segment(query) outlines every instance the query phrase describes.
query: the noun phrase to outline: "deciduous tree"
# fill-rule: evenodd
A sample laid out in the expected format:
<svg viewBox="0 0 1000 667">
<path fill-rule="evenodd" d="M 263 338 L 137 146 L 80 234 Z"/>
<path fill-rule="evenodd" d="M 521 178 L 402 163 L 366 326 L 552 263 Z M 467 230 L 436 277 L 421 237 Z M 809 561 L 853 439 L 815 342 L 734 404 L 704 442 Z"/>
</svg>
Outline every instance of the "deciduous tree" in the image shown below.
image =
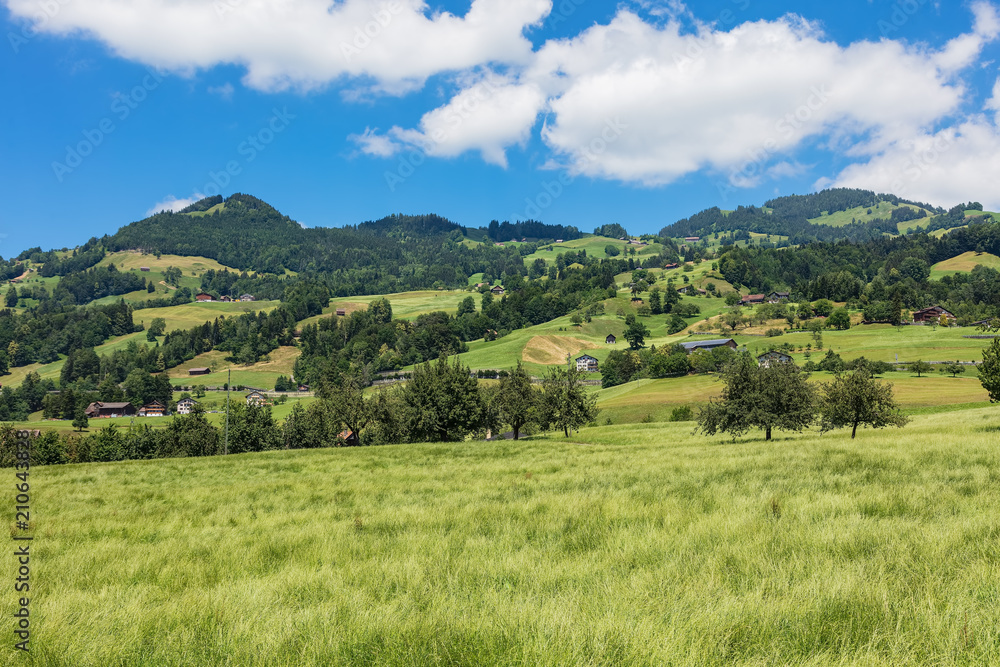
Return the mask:
<svg viewBox="0 0 1000 667">
<path fill-rule="evenodd" d="M 867 364 L 860 364 L 854 371 L 846 374 L 837 373 L 833 381 L 822 385 L 821 427 L 823 431 L 850 426 L 852 430 L 852 439 L 856 437 L 857 426 L 864 425 L 879 429 L 890 426 L 903 427 L 909 420 L 901 412 L 894 398 L 892 384 L 876 380 Z"/>
</svg>

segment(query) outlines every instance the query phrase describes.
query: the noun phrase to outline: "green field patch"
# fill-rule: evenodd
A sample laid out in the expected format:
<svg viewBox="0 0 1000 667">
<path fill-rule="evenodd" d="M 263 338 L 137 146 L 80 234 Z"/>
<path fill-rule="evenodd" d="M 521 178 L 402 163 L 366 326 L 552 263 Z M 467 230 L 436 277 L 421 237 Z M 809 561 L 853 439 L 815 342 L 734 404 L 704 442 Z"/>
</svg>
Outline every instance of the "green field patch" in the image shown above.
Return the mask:
<svg viewBox="0 0 1000 667">
<path fill-rule="evenodd" d="M 989 253 L 978 253 L 971 251 L 934 264 L 931 268 L 930 278 L 936 280 L 946 275 L 951 275 L 955 273 L 970 273 L 978 264 L 993 269 L 1000 269 L 1000 257 Z"/>
</svg>

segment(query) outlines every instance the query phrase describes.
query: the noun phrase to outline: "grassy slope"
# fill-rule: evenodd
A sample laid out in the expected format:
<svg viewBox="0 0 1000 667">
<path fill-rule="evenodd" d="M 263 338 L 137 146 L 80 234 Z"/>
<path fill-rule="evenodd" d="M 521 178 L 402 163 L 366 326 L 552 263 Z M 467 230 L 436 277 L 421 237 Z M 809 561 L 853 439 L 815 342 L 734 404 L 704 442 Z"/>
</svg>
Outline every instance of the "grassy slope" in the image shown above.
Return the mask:
<svg viewBox="0 0 1000 667">
<path fill-rule="evenodd" d="M 946 275 L 951 275 L 958 272 L 963 273 L 972 271 L 978 264 L 989 268 L 1000 269 L 1000 257 L 989 253 L 978 254 L 971 251 L 959 255 L 950 259 L 939 262 L 931 267 L 930 279 L 937 280 Z"/>
<path fill-rule="evenodd" d="M 876 665 L 995 664 L 1000 658 L 1000 576 L 995 508 L 1000 501 L 997 411 L 989 409 L 918 418 L 903 431 L 861 432 L 853 443 L 844 432 L 749 440 L 692 437 L 690 424 L 583 429 L 568 442 L 559 436 L 520 443 L 470 443 L 292 452 L 32 469 L 32 654 L 15 656 L 9 641 L 0 650 L 9 664 L 64 665 L 595 664 L 617 665 L 800 664 Z M 16 563 L 5 559 L 9 581 Z"/>
<path fill-rule="evenodd" d="M 894 210 L 901 208 L 908 208 L 919 211 L 918 207 L 906 205 L 895 205 L 888 202 L 881 202 L 876 206 L 870 207 L 858 207 L 843 211 L 823 215 L 817 218 L 810 219 L 811 223 L 839 227 L 846 226 L 854 220 L 858 222 L 867 222 L 879 218 L 888 218 Z M 902 224 L 909 226 L 920 224 L 920 220 Z M 872 213 L 868 214 L 869 209 Z"/>
<path fill-rule="evenodd" d="M 608 258 L 604 248 L 610 245 L 614 246 L 623 251 L 617 258 L 628 258 L 627 249 L 635 247 L 637 253 L 636 257 L 641 258 L 646 255 L 659 254 L 662 248 L 661 244 L 655 243 L 643 247 L 629 246 L 623 241 L 601 236 L 587 235 L 579 239 L 570 240 L 560 244 L 551 244 L 552 250 L 546 250 L 551 246 L 546 245 L 536 252 L 524 258 L 526 264 L 530 264 L 540 257 L 550 264 L 554 264 L 558 255 L 570 251 L 576 251 L 585 250 L 588 257 L 594 257 L 599 259 Z"/>
</svg>

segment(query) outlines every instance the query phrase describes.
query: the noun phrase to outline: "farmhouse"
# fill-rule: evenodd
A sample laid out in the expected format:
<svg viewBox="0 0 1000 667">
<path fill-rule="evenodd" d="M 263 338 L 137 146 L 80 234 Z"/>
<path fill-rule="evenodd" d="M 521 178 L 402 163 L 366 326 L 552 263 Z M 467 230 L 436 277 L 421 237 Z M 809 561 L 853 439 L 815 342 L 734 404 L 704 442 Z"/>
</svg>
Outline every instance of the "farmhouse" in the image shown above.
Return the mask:
<svg viewBox="0 0 1000 667">
<path fill-rule="evenodd" d="M 150 267 L 144 266 L 140 267 L 140 269 L 141 272 L 148 272 L 150 271 Z"/>
<path fill-rule="evenodd" d="M 956 321 L 956 317 L 951 313 L 945 309 L 939 306 L 932 306 L 913 313 L 913 321 L 916 323 L 935 323 L 939 322 L 942 315 L 944 315 L 950 325 Z"/>
<path fill-rule="evenodd" d="M 233 299 L 227 295 L 224 295 L 220 297 L 220 301 L 229 303 L 233 301 Z"/>
<path fill-rule="evenodd" d="M 199 367 L 195 368 L 191 368 L 188 372 L 190 376 L 197 376 L 210 374 L 211 369 L 207 367 Z"/>
<path fill-rule="evenodd" d="M 764 303 L 766 299 L 765 295 L 761 294 L 753 294 L 745 296 L 741 300 L 741 304 L 744 305 L 759 304 Z"/>
<path fill-rule="evenodd" d="M 344 446 L 360 446 L 360 441 L 359 436 L 351 430 L 344 430 L 338 434 L 338 440 L 342 442 Z"/>
<path fill-rule="evenodd" d="M 191 413 L 197 403 L 194 399 L 187 398 L 179 400 L 176 406 L 176 410 L 177 414 L 186 415 Z"/>
<path fill-rule="evenodd" d="M 737 349 L 737 344 L 732 338 L 727 339 L 719 339 L 696 341 L 681 343 L 681 345 L 689 355 L 698 349 L 709 350 L 721 347 L 729 347 L 734 350 Z"/>
<path fill-rule="evenodd" d="M 668 270 L 672 269 L 676 269 L 680 267 L 678 263 L 669 263 L 664 266 L 664 269 Z"/>
<path fill-rule="evenodd" d="M 151 403 L 146 405 L 139 409 L 138 415 L 144 417 L 159 417 L 166 416 L 167 412 L 166 406 L 161 401 L 154 401 Z"/>
<path fill-rule="evenodd" d="M 136 411 L 132 404 L 127 402 L 93 402 L 86 408 L 85 413 L 88 418 L 107 418 L 129 416 L 134 416 Z"/>
<path fill-rule="evenodd" d="M 505 294 L 505 290 L 503 286 L 499 285 L 494 287 L 490 290 L 492 294 L 497 296 L 501 296 Z"/>
<path fill-rule="evenodd" d="M 609 334 L 606 338 L 606 344 L 610 344 L 612 345 L 616 343 L 616 338 L 613 334 Z"/>
<path fill-rule="evenodd" d="M 701 238 L 697 236 L 690 236 L 683 239 L 687 242 L 698 242 Z"/>
<path fill-rule="evenodd" d="M 586 372 L 598 372 L 598 360 L 590 355 L 584 355 L 575 359 L 578 372 L 579 371 Z"/>
<path fill-rule="evenodd" d="M 240 296 L 239 300 L 242 302 L 251 302 L 255 300 L 255 296 L 248 294 L 244 294 Z"/>
<path fill-rule="evenodd" d="M 201 302 L 209 302 L 213 301 L 213 295 L 202 292 L 199 292 L 196 296 L 196 301 Z"/>
<path fill-rule="evenodd" d="M 269 403 L 266 396 L 261 391 L 251 391 L 246 397 L 246 402 L 248 406 L 263 406 Z"/>
<path fill-rule="evenodd" d="M 758 357 L 758 363 L 760 367 L 769 367 L 773 364 L 784 363 L 792 363 L 792 359 L 789 355 L 775 351 L 770 351 L 759 356 Z"/>
<path fill-rule="evenodd" d="M 788 301 L 790 296 L 789 292 L 773 292 L 769 294 L 767 299 L 768 303 L 775 304 Z"/>
<path fill-rule="evenodd" d="M 345 316 L 346 314 L 346 309 L 344 308 L 337 308 L 334 313 L 338 316 Z"/>
</svg>

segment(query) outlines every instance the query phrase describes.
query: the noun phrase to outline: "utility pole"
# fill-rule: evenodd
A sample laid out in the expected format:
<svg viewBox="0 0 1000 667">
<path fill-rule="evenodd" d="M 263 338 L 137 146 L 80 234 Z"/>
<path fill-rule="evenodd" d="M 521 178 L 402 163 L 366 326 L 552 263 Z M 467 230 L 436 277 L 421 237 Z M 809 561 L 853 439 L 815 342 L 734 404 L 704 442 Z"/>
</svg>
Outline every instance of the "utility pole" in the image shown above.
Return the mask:
<svg viewBox="0 0 1000 667">
<path fill-rule="evenodd" d="M 225 426 L 225 435 L 224 454 L 228 456 L 228 442 L 229 420 L 230 397 L 231 379 L 231 368 L 228 369 L 227 384 L 226 417 Z"/>
</svg>

